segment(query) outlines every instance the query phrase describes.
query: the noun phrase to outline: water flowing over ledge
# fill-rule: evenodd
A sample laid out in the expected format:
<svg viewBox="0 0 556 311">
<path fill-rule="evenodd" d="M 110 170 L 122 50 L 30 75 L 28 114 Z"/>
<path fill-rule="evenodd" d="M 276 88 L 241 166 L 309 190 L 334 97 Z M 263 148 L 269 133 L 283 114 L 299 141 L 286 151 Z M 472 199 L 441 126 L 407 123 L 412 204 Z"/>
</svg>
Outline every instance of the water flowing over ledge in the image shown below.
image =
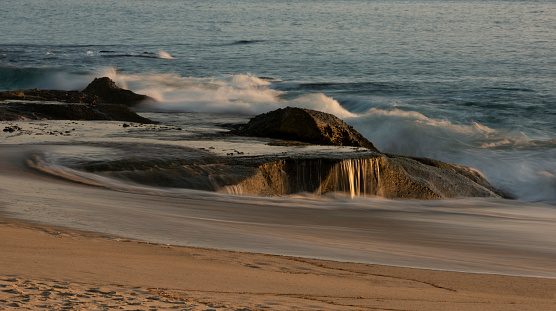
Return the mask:
<svg viewBox="0 0 556 311">
<path fill-rule="evenodd" d="M 309 154 L 290 154 L 286 157 L 278 155 L 222 157 L 200 150 L 181 148 L 122 145 L 110 146 L 107 152 L 104 147 L 88 147 L 90 154 L 103 154 L 105 158 L 93 157 L 76 157 L 81 147 L 66 146 L 56 151 L 37 153 L 27 160 L 29 166 L 60 177 L 84 183 L 120 190 L 173 192 L 183 190 L 199 190 L 232 194 L 266 196 L 280 196 L 304 193 L 310 193 L 317 196 L 330 193 L 344 193 L 352 198 L 370 196 L 392 199 L 438 199 L 460 197 L 486 197 L 499 198 L 508 196 L 491 185 L 479 172 L 472 169 L 429 159 L 401 157 L 363 150 L 355 154 L 331 153 L 328 147 L 319 152 L 317 147 Z"/>
<path fill-rule="evenodd" d="M 355 197 L 351 200 L 350 195 L 325 194 L 316 196 L 302 194 L 276 197 L 242 196 L 188 189 L 166 188 L 143 185 L 127 180 L 106 177 L 99 172 L 93 173 L 69 168 L 78 166 L 80 159 L 105 161 L 123 155 L 114 147 L 42 144 L 21 146 L 7 144 L 0 155 L 3 213 L 22 219 L 89 231 L 101 232 L 151 242 L 337 260 L 468 272 L 545 277 L 554 277 L 554 207 L 534 203 L 490 198 L 476 198 L 437 200 L 386 200 L 375 197 Z M 356 159 L 330 165 L 346 172 L 355 171 L 358 164 L 371 170 L 369 161 Z M 22 160 L 27 158 L 43 168 L 58 172 L 62 179 L 28 169 Z M 354 174 L 344 182 L 346 187 L 357 190 L 358 176 Z M 166 161 L 177 152 L 187 151 L 182 148 L 166 148 Z M 304 158 L 296 162 L 305 169 L 312 169 Z M 155 152 L 150 160 L 162 164 L 157 158 L 163 153 Z M 384 183 L 382 167 L 380 167 L 380 184 Z M 121 145 L 124 154 L 131 149 Z"/>
</svg>

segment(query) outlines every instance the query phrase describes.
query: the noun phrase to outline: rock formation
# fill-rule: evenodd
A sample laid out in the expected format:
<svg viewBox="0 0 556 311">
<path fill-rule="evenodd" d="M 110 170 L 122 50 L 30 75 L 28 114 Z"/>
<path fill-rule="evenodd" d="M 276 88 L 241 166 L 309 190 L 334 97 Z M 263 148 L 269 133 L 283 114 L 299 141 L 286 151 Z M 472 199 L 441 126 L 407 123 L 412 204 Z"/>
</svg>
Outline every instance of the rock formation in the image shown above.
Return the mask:
<svg viewBox="0 0 556 311">
<path fill-rule="evenodd" d="M 101 101 L 101 99 L 97 96 L 76 91 L 53 90 L 33 89 L 27 89 L 29 90 L 8 91 L 0 92 L 0 100 L 15 100 L 38 101 L 50 101 L 70 103 L 86 103 L 93 104 Z"/>
<path fill-rule="evenodd" d="M 82 93 L 89 95 L 95 96 L 99 97 L 101 102 L 105 103 L 116 104 L 120 104 L 128 106 L 134 106 L 142 102 L 148 101 L 153 99 L 145 95 L 137 94 L 129 90 L 122 89 L 116 85 L 114 81 L 107 77 L 103 77 L 101 78 L 96 78 L 84 89 Z"/>
<path fill-rule="evenodd" d="M 313 144 L 364 147 L 373 150 L 378 151 L 368 140 L 350 126 L 340 119 L 333 115 L 313 110 L 298 108 L 288 107 L 266 113 L 255 117 L 247 124 L 238 130 L 238 134 L 242 135 L 275 138 L 285 140 L 299 141 Z"/>
<path fill-rule="evenodd" d="M 78 104 L 56 103 L 45 104 L 41 103 L 0 103 L 0 121 L 40 120 L 94 120 L 123 121 L 150 124 L 154 122 L 137 114 L 128 107 L 123 105 L 101 104 L 96 105 Z"/>
<path fill-rule="evenodd" d="M 113 81 L 105 77 L 92 81 L 83 92 L 75 91 L 49 90 L 33 89 L 25 90 L 0 92 L 0 121 L 7 121 L 36 119 L 71 120 L 109 120 L 145 123 L 153 123 L 152 121 L 138 115 L 129 108 L 151 98 L 144 95 L 136 94 L 131 91 L 117 87 Z"/>
<path fill-rule="evenodd" d="M 479 172 L 473 169 L 452 164 L 441 162 L 443 167 L 428 165 L 411 158 L 376 154 L 377 155 L 365 158 L 341 159 L 286 159 L 265 163 L 259 166 L 257 172 L 235 185 L 224 187 L 224 191 L 239 194 L 262 195 L 268 196 L 283 195 L 305 192 L 320 194 L 335 192 L 346 193 L 353 197 L 360 196 L 377 196 L 392 199 L 437 199 L 461 197 L 479 197 L 512 198 L 510 195 L 493 187 Z"/>
<path fill-rule="evenodd" d="M 347 124 L 333 115 L 306 109 L 288 107 L 257 116 L 236 133 L 244 135 L 303 141 L 315 144 L 364 147 L 369 149 L 363 154 L 359 153 L 356 157 L 351 158 L 315 155 L 312 159 L 289 158 L 266 162 L 258 166 L 257 173 L 235 185 L 224 188 L 227 192 L 263 195 L 282 195 L 300 192 L 325 193 L 330 192 L 346 192 L 353 196 L 366 195 L 375 195 L 388 198 L 419 199 L 434 199 L 460 197 L 495 197 L 512 198 L 511 195 L 493 187 L 480 172 L 471 168 L 426 158 L 411 157 L 380 153 L 369 141 Z"/>
<path fill-rule="evenodd" d="M 152 146 L 134 146 L 127 150 L 131 157 L 124 159 L 119 159 L 111 163 L 82 163 L 77 169 L 89 171 L 112 178 L 119 178 L 129 181 L 160 187 L 182 188 L 250 195 L 271 196 L 287 195 L 305 192 L 320 195 L 328 193 L 343 193 L 353 197 L 364 196 L 376 196 L 391 199 L 418 199 L 422 200 L 467 197 L 513 198 L 511 196 L 495 188 L 476 170 L 458 165 L 422 158 L 415 158 L 384 154 L 366 149 L 351 153 L 332 151 L 328 148 L 322 151 L 314 150 L 310 153 L 292 151 L 287 157 L 280 155 L 218 157 L 206 151 L 179 149 L 178 153 L 168 150 L 167 156 L 150 159 L 136 155 L 148 154 Z"/>
</svg>

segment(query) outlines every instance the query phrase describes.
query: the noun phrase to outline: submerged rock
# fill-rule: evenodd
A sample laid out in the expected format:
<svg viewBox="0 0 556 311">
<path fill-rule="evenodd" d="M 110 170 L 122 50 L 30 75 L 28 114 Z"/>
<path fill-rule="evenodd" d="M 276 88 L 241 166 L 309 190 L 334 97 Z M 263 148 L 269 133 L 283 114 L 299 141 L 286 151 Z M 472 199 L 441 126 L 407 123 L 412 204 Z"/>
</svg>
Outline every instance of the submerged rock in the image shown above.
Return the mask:
<svg viewBox="0 0 556 311">
<path fill-rule="evenodd" d="M 378 151 L 373 144 L 354 129 L 336 116 L 318 111 L 300 108 L 287 107 L 259 115 L 252 119 L 244 127 L 236 132 L 241 135 L 265 137 L 304 142 L 315 144 L 326 145 L 348 146 L 363 147 L 373 150 Z"/>
</svg>

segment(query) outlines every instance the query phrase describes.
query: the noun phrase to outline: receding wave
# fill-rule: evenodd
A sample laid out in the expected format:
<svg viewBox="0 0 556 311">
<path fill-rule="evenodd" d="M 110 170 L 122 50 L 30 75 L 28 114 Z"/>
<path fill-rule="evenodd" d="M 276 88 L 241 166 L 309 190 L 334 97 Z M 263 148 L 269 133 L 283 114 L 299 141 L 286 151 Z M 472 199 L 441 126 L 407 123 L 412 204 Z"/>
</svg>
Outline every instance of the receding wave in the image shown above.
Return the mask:
<svg viewBox="0 0 556 311">
<path fill-rule="evenodd" d="M 215 163 L 203 163 L 202 158 L 206 156 L 202 151 L 184 148 L 166 148 L 162 151 L 156 146 L 144 146 L 134 147 L 123 144 L 118 148 L 82 146 L 72 145 L 60 147 L 53 151 L 36 152 L 27 158 L 26 162 L 29 167 L 54 176 L 79 183 L 121 191 L 144 193 L 159 193 L 163 194 L 174 193 L 188 194 L 195 190 L 200 190 L 216 192 L 223 186 L 230 184 L 237 183 L 241 172 L 236 172 L 234 166 L 226 166 Z M 134 153 L 129 152 L 132 147 Z"/>
</svg>

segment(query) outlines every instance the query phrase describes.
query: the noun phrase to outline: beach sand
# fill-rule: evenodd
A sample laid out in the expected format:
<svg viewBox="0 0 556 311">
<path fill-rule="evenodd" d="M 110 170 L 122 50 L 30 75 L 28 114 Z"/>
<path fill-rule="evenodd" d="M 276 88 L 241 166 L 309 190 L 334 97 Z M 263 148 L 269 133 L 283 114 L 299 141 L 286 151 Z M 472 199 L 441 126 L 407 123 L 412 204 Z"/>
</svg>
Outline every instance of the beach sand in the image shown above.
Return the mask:
<svg viewBox="0 0 556 311">
<path fill-rule="evenodd" d="M 377 310 L 553 310 L 556 303 L 556 278 L 515 277 L 498 274 L 554 276 L 553 213 L 545 207 L 528 204 L 525 218 L 521 202 L 464 201 L 427 203 L 377 201 L 370 202 L 345 201 L 346 208 L 336 208 L 337 201 L 306 199 L 269 199 L 232 197 L 206 193 L 196 194 L 150 193 L 151 189 L 106 189 L 51 176 L 29 168 L 25 162 L 36 152 L 64 152 L 67 144 L 96 143 L 122 140 L 122 126 L 114 123 L 44 122 L 17 122 L 22 129 L 14 134 L 3 134 L 0 146 L 0 310 L 109 310 Z M 309 258 L 337 258 L 347 261 L 370 262 L 374 264 L 342 262 Z M 490 273 L 468 273 L 441 271 L 446 270 L 470 271 L 494 271 Z M 436 270 L 407 268 L 401 266 L 425 267 L 434 266 Z M 144 143 L 146 138 L 130 137 Z"/>
<path fill-rule="evenodd" d="M 556 279 L 547 279 L 450 272 L 306 259 L 301 258 L 153 244 L 76 231 L 58 227 L 40 225 L 2 218 L 0 225 L 0 310 L 21 309 L 82 309 L 99 310 L 114 309 L 137 310 L 169 309 L 186 310 L 436 310 L 553 310 L 556 303 Z"/>
</svg>

